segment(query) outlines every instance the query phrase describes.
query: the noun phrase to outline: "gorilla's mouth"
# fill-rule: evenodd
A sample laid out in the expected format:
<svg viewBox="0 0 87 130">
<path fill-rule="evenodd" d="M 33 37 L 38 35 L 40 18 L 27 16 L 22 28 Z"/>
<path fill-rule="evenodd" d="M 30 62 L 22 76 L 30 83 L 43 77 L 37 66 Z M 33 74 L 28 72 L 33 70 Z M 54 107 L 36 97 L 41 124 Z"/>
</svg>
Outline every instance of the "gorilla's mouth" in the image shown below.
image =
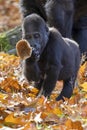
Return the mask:
<svg viewBox="0 0 87 130">
<path fill-rule="evenodd" d="M 35 59 L 37 62 L 40 58 L 40 53 L 38 49 L 34 48 L 32 50 L 32 55 Z"/>
<path fill-rule="evenodd" d="M 40 54 L 38 52 L 33 55 L 35 55 L 35 59 L 38 61 L 40 58 Z"/>
</svg>

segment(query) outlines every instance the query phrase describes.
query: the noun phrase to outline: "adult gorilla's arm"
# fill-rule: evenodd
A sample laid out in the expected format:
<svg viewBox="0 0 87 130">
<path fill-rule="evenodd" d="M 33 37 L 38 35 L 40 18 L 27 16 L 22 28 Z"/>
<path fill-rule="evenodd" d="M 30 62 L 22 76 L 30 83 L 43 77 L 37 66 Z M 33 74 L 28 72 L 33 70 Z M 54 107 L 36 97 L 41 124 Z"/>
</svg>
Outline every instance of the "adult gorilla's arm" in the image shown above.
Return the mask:
<svg viewBox="0 0 87 130">
<path fill-rule="evenodd" d="M 47 0 L 20 0 L 20 9 L 22 13 L 22 16 L 25 17 L 29 15 L 30 14 L 34 13 L 38 14 L 43 18 L 44 18 L 45 21 L 46 19 L 46 14 L 44 9 L 44 5 L 46 1 Z"/>
<path fill-rule="evenodd" d="M 51 26 L 53 26 L 59 30 L 61 34 L 65 37 L 71 38 L 72 29 L 73 21 L 74 5 L 74 0 L 50 0 L 50 1 L 48 0 L 45 6 L 47 17 L 48 24 Z"/>
</svg>

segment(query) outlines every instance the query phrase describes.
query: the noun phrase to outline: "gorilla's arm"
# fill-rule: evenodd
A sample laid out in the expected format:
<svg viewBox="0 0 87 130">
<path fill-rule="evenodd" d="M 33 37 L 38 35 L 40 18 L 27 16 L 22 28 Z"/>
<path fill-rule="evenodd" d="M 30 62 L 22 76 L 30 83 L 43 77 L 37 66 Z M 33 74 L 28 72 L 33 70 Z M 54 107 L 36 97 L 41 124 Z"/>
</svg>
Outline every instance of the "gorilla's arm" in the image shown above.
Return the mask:
<svg viewBox="0 0 87 130">
<path fill-rule="evenodd" d="M 23 68 L 24 74 L 25 76 L 28 81 L 28 82 L 33 81 L 38 82 L 40 78 L 40 70 L 37 62 L 36 61 L 32 61 L 32 57 L 27 59 L 23 62 L 23 66 L 24 70 Z"/>
<path fill-rule="evenodd" d="M 46 11 L 48 24 L 52 27 L 53 26 L 59 30 L 62 35 L 62 36 L 66 37 L 71 38 L 72 29 L 73 21 L 74 5 L 74 0 L 48 0 L 45 5 L 45 9 Z"/>
<path fill-rule="evenodd" d="M 50 96 L 50 95 L 54 88 L 58 79 L 58 73 L 59 75 L 58 68 L 56 67 L 51 65 L 45 76 L 45 78 L 43 86 L 43 95 L 46 96 Z"/>
<path fill-rule="evenodd" d="M 41 1 L 43 0 L 39 1 L 41 0 L 20 0 L 20 9 L 22 13 L 23 17 L 25 17 L 33 13 L 39 14 L 40 16 L 44 18 L 45 21 L 46 19 L 46 14 L 44 9 L 44 5 L 46 2 L 46 0 Z"/>
</svg>

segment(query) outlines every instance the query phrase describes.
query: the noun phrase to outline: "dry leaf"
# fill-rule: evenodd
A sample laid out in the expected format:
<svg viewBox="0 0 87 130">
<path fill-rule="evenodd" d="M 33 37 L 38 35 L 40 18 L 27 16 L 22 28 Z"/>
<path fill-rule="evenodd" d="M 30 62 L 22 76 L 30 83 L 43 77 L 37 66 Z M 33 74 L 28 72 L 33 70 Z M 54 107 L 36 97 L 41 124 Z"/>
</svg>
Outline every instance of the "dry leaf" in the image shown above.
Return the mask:
<svg viewBox="0 0 87 130">
<path fill-rule="evenodd" d="M 84 82 L 84 83 L 80 85 L 82 87 L 83 91 L 87 92 L 87 82 Z"/>
<path fill-rule="evenodd" d="M 32 47 L 31 49 L 30 45 L 27 40 L 23 39 L 19 41 L 18 41 L 16 45 L 16 48 L 18 56 L 23 60 L 27 59 L 27 58 L 31 57 L 32 51 Z"/>
<path fill-rule="evenodd" d="M 74 129 L 79 130 L 83 130 L 83 128 L 80 121 L 76 121 L 74 122 L 69 119 L 65 122 L 65 126 L 68 128 L 65 130 Z"/>
</svg>

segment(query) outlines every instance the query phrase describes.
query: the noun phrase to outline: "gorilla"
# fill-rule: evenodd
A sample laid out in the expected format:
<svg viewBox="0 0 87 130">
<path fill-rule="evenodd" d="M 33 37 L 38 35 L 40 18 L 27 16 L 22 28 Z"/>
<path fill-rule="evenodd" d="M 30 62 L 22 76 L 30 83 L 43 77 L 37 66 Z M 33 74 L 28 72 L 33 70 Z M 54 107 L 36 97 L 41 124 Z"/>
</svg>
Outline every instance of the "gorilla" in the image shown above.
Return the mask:
<svg viewBox="0 0 87 130">
<path fill-rule="evenodd" d="M 20 0 L 21 11 L 23 16 L 24 17 L 25 17 L 30 14 L 35 13 L 39 14 L 48 24 L 51 28 L 53 26 L 59 30 L 61 34 L 65 37 L 71 38 L 71 33 L 72 27 L 74 8 L 74 0 Z"/>
<path fill-rule="evenodd" d="M 81 18 L 80 19 L 76 24 L 73 29 L 73 36 L 75 40 L 76 41 L 77 41 L 80 47 L 81 54 L 82 54 L 86 55 L 87 58 L 87 16 L 85 18 L 85 16 Z M 78 25 L 78 26 L 77 27 L 77 25 Z"/>
<path fill-rule="evenodd" d="M 72 37 L 73 35 L 74 40 L 78 42 L 80 49 L 80 50 L 83 55 L 83 52 L 86 56 L 87 58 L 87 0 L 76 0 L 75 5 L 74 21 L 73 30 Z"/>
<path fill-rule="evenodd" d="M 64 81 L 64 85 L 62 90 L 60 94 L 56 99 L 56 100 L 60 100 L 60 99 L 64 100 L 64 97 L 70 98 L 73 92 L 74 86 L 75 81 L 79 67 L 80 61 L 80 56 L 79 47 L 76 42 L 67 38 L 63 38 L 62 36 L 56 28 L 49 28 L 43 18 L 38 15 L 34 13 L 33 13 L 24 18 L 24 19 L 22 27 L 23 39 L 26 39 L 32 48 L 32 52 L 31 57 L 24 60 L 23 65 L 23 72 L 26 78 L 29 82 L 31 81 L 35 81 L 35 87 L 37 87 L 40 91 L 42 88 L 42 94 L 46 97 L 50 96 L 50 95 L 56 84 L 57 80 L 62 80 Z"/>
<path fill-rule="evenodd" d="M 39 14 L 46 22 L 46 14 L 44 6 L 47 0 L 20 0 L 20 9 L 22 13 L 23 18 L 30 14 L 35 13 Z"/>
<path fill-rule="evenodd" d="M 72 36 L 71 32 L 72 33 L 73 18 L 74 10 L 74 0 L 48 0 L 45 5 L 45 8 L 47 17 L 47 21 L 50 27 L 55 26 L 53 27 L 57 28 L 64 38 L 65 37 L 71 38 Z"/>
<path fill-rule="evenodd" d="M 81 53 L 87 53 L 87 21 L 87 0 L 20 0 L 20 7 L 23 18 L 33 13 L 37 13 L 38 14 L 47 22 L 50 27 L 54 27 L 59 30 L 63 37 L 72 38 L 79 44 Z"/>
</svg>

